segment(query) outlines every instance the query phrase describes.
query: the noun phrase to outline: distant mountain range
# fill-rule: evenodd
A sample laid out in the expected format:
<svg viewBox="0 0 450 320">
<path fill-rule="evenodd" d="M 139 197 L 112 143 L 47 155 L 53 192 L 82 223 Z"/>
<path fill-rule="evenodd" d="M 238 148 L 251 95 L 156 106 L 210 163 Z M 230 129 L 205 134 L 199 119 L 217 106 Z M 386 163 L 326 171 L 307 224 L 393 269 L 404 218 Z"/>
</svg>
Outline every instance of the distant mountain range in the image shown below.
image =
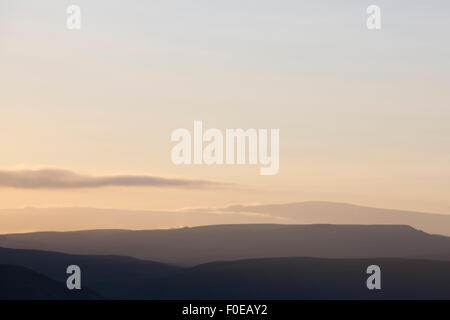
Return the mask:
<svg viewBox="0 0 450 320">
<path fill-rule="evenodd" d="M 158 229 L 177 228 L 185 226 L 197 226 L 219 224 L 260 224 L 264 223 L 277 224 L 368 224 L 409 225 L 425 232 L 450 236 L 450 215 L 374 208 L 341 203 L 325 202 L 301 202 L 299 203 L 251 206 L 232 206 L 224 208 L 204 209 L 194 209 L 173 212 L 159 211 L 140 211 L 105 209 L 81 208 L 31 208 L 4 210 L 0 210 L 0 233 L 19 233 L 33 231 L 42 231 L 55 230 L 64 231 L 102 229 Z"/>
<path fill-rule="evenodd" d="M 420 258 L 450 260 L 450 237 L 431 235 L 408 226 L 386 225 L 282 225 L 266 224 L 250 225 L 221 225 L 165 230 L 148 230 L 140 231 L 118 230 L 102 230 L 67 232 L 46 232 L 22 234 L 0 235 L 0 243 L 1 247 L 57 251 L 74 254 L 102 254 L 127 256 L 174 265 L 191 266 L 216 261 L 263 258 L 291 257 L 350 258 L 392 257 L 401 258 Z"/>
<path fill-rule="evenodd" d="M 248 206 L 232 206 L 222 209 L 227 212 L 238 213 L 256 213 L 279 217 L 289 223 L 306 224 L 369 224 L 408 225 L 420 230 L 430 233 L 441 234 L 450 236 L 450 214 L 434 214 L 400 210 L 385 209 L 361 206 L 342 203 L 309 201 L 309 202 L 270 205 Z"/>
<path fill-rule="evenodd" d="M 35 265 L 37 255 L 42 255 L 42 261 L 35 266 L 42 274 L 36 272 L 22 266 L 0 265 L 0 299 L 160 299 L 332 299 L 450 299 L 450 261 L 388 258 L 354 259 L 286 258 L 269 258 L 210 263 L 184 269 L 158 265 L 158 272 L 152 273 L 155 263 L 130 259 L 131 263 L 127 263 L 125 257 L 108 257 L 70 256 L 62 254 L 10 249 L 1 251 L 0 258 L 22 265 Z M 64 274 L 65 266 L 68 262 L 79 263 L 82 270 L 83 288 L 79 291 L 68 291 L 62 279 Z M 367 275 L 366 268 L 373 263 L 381 267 L 381 290 L 368 290 L 366 286 Z M 146 263 L 149 270 L 144 271 Z M 101 295 L 93 293 L 92 288 Z M 44 275 L 49 274 L 52 278 Z"/>
<path fill-rule="evenodd" d="M 15 228 L 14 223 L 25 228 L 40 219 L 47 220 L 53 217 L 57 224 L 83 227 L 89 215 L 101 222 L 102 230 L 0 234 L 0 299 L 230 299 L 450 299 L 450 237 L 441 234 L 450 234 L 450 216 L 362 207 L 338 203 L 307 202 L 280 205 L 252 206 L 233 206 L 221 209 L 178 212 L 147 212 L 89 209 L 26 209 L 13 212 L 0 210 L 0 222 L 8 220 L 8 228 Z M 125 221 L 131 226 L 164 224 L 171 225 L 188 225 L 197 223 L 201 226 L 168 229 L 140 230 L 102 229 L 109 225 L 121 225 Z M 81 266 L 83 291 L 71 291 L 66 288 L 66 268 L 70 265 Z M 368 290 L 366 286 L 366 268 L 373 264 L 380 265 L 382 272 L 382 290 Z M 230 224 L 201 225 L 209 222 L 230 221 Z"/>
<path fill-rule="evenodd" d="M 302 225 L 244 224 L 240 225 L 220 225 L 164 230 L 131 231 L 127 230 L 101 230 L 66 232 L 47 232 L 0 235 L 0 299 L 368 299 L 450 299 L 450 237 L 428 234 L 408 226 L 394 225 Z M 82 291 L 69 291 L 66 287 L 66 270 L 69 265 L 80 265 L 82 278 Z M 381 267 L 382 290 L 367 290 L 367 267 L 374 264 Z"/>
</svg>

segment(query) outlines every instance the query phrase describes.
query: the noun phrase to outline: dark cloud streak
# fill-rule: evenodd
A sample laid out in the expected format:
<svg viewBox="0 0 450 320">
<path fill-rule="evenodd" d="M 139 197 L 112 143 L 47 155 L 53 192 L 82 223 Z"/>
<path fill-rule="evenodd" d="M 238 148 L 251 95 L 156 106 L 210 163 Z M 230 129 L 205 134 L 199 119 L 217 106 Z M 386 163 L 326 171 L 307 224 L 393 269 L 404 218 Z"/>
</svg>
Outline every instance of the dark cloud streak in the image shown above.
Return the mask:
<svg viewBox="0 0 450 320">
<path fill-rule="evenodd" d="M 111 187 L 115 186 L 120 187 L 149 187 L 172 188 L 185 188 L 189 189 L 202 188 L 208 188 L 224 186 L 228 184 L 203 180 L 179 179 L 140 175 L 115 175 L 95 176 L 83 175 L 67 170 L 48 168 L 49 169 L 29 170 L 0 170 L 0 187 L 5 187 L 23 189 L 69 189 L 92 188 Z"/>
</svg>

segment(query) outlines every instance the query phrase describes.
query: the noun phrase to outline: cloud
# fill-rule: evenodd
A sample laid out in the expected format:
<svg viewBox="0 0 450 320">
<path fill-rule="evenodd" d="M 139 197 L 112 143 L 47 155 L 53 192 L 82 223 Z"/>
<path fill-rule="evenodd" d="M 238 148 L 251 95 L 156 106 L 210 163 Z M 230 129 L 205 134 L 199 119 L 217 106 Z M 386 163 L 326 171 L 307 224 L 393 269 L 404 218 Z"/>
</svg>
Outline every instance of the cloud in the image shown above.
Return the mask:
<svg viewBox="0 0 450 320">
<path fill-rule="evenodd" d="M 139 175 L 116 175 L 94 176 L 80 174 L 67 170 L 52 168 L 29 170 L 0 170 L 0 187 L 6 187 L 24 189 L 68 189 L 91 188 L 97 188 L 114 186 L 125 187 L 154 187 L 193 188 L 205 188 L 226 186 L 228 184 L 224 183 L 202 180 L 167 178 L 153 176 Z"/>
</svg>

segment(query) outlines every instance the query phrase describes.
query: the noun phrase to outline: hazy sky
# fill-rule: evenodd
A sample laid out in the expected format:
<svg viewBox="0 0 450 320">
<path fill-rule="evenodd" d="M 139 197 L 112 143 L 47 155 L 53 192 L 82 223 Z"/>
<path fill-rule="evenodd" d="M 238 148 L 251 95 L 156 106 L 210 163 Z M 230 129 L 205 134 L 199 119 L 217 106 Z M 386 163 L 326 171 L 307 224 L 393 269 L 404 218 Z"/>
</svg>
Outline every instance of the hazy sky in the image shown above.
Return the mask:
<svg viewBox="0 0 450 320">
<path fill-rule="evenodd" d="M 76 176 L 110 178 L 117 175 L 150 178 L 194 180 L 207 180 L 208 184 L 197 187 L 149 185 L 131 186 L 125 184 L 77 188 L 23 188 L 0 187 L 0 208 L 74 206 L 133 209 L 174 209 L 187 207 L 224 206 L 233 203 L 262 203 L 319 200 L 339 201 L 383 207 L 450 213 L 450 43 L 447 39 L 450 29 L 450 1 L 333 1 L 203 0 L 103 1 L 97 0 L 43 1 L 0 0 L 0 172 L 21 169 L 47 168 L 68 170 Z M 171 132 L 179 127 L 192 130 L 193 120 L 202 120 L 206 128 L 280 128 L 280 172 L 274 176 L 259 176 L 259 166 L 176 166 L 170 161 Z M 78 32 L 66 29 L 66 9 L 69 4 L 78 4 L 82 11 L 82 28 Z M 374 3 L 381 7 L 382 30 L 370 32 L 366 27 L 366 7 Z M 216 188 L 215 182 L 237 185 Z"/>
</svg>

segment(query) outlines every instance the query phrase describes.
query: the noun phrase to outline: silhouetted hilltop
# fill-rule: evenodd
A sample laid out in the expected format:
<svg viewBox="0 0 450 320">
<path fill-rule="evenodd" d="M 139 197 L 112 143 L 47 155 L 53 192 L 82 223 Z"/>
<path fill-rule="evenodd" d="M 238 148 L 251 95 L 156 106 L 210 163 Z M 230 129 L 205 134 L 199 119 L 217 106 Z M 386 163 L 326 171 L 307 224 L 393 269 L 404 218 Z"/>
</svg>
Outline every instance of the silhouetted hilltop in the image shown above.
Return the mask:
<svg viewBox="0 0 450 320">
<path fill-rule="evenodd" d="M 128 256 L 171 264 L 192 265 L 215 261 L 273 257 L 300 257 L 348 258 L 385 257 L 410 257 L 445 258 L 450 249 L 450 238 L 444 236 L 432 235 L 419 231 L 407 226 L 393 225 L 285 225 L 261 224 L 259 225 L 221 225 L 165 230 L 128 231 L 124 230 L 101 230 L 70 232 L 50 232 L 4 235 L 0 236 L 0 246 L 14 248 L 38 249 L 80 254 L 106 254 Z"/>
<path fill-rule="evenodd" d="M 450 299 L 450 262 L 388 258 L 358 259 L 279 258 L 261 259 L 209 263 L 192 268 L 181 274 L 157 281 L 153 287 L 159 298 L 168 299 L 320 299 Z M 373 264 L 380 266 L 381 270 L 381 290 L 367 290 L 366 281 L 369 276 L 366 272 L 368 266 Z"/>
<path fill-rule="evenodd" d="M 53 279 L 64 283 L 64 289 L 67 277 L 66 270 L 69 265 L 77 265 L 81 268 L 82 278 L 82 285 L 91 288 L 106 298 L 117 298 L 126 297 L 131 298 L 135 297 L 134 292 L 136 288 L 149 282 L 153 279 L 170 275 L 180 270 L 178 267 L 150 261 L 139 260 L 134 258 L 118 256 L 72 255 L 55 252 L 33 250 L 13 249 L 0 248 L 0 260 L 2 264 L 18 265 L 29 268 L 46 276 Z"/>
<path fill-rule="evenodd" d="M 417 229 L 423 230 L 429 233 L 433 233 L 445 235 L 450 235 L 450 214 L 436 214 L 402 210 L 398 210 L 369 207 L 343 203 L 320 201 L 309 201 L 303 202 L 283 204 L 261 205 L 246 206 L 238 205 L 228 207 L 220 210 L 231 213 L 258 213 L 280 218 L 286 221 L 282 223 L 301 224 L 370 224 L 409 225 Z"/>
<path fill-rule="evenodd" d="M 395 225 L 409 225 L 415 228 L 429 233 L 446 235 L 450 236 L 450 214 L 438 214 L 368 207 L 342 203 L 311 201 L 295 203 L 266 205 L 238 205 L 221 208 L 202 208 L 171 212 L 167 211 L 144 211 L 90 208 L 40 208 L 0 209 L 0 234 L 23 233 L 29 230 L 40 231 L 52 230 L 63 231 L 106 229 L 127 229 L 131 230 L 142 229 L 150 230 L 157 229 L 177 228 L 181 226 L 194 227 L 199 226 L 236 224 L 343 224 L 376 225 L 380 224 Z"/>
</svg>

